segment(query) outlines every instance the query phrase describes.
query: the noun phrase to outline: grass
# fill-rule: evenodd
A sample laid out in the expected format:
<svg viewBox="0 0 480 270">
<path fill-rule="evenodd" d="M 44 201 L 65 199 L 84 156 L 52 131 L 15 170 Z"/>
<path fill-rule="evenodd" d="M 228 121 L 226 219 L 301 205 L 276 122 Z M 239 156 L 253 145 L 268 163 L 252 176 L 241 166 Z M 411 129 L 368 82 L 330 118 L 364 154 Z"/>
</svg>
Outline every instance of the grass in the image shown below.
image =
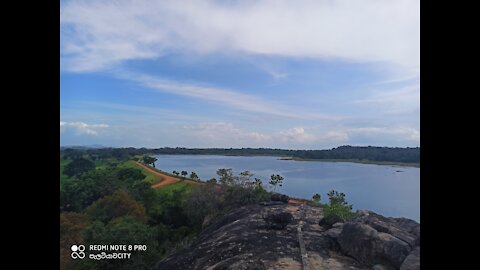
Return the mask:
<svg viewBox="0 0 480 270">
<path fill-rule="evenodd" d="M 186 192 L 183 194 L 187 194 L 191 192 L 192 190 L 193 184 L 186 182 L 183 181 L 168 185 L 155 190 L 161 194 L 165 194 L 172 193 L 176 191 L 182 191 Z"/>
<path fill-rule="evenodd" d="M 154 174 L 153 174 L 149 171 L 137 165 L 134 160 L 129 160 L 119 165 L 120 167 L 127 168 L 131 168 L 140 169 L 146 176 L 147 177 L 143 180 L 150 183 L 151 184 L 155 184 L 163 180 L 163 178 Z"/>
</svg>

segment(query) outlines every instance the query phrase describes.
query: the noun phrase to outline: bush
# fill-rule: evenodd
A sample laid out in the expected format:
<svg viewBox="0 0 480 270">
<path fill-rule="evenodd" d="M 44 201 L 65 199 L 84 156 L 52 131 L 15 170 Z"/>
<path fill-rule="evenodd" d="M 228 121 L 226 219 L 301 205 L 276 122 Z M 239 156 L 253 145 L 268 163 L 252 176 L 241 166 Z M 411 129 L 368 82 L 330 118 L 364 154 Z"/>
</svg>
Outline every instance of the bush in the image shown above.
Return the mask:
<svg viewBox="0 0 480 270">
<path fill-rule="evenodd" d="M 313 195 L 311 200 L 307 201 L 307 204 L 314 206 L 321 206 L 320 200 L 321 202 L 321 195 L 317 193 Z"/>
<path fill-rule="evenodd" d="M 319 225 L 325 225 L 329 227 L 338 222 L 345 222 L 353 218 L 355 214 L 352 211 L 352 205 L 347 203 L 345 200 L 345 193 L 339 193 L 333 190 L 327 194 L 329 198 L 330 203 L 323 206 L 324 214 L 324 218 L 320 221 Z"/>
<path fill-rule="evenodd" d="M 245 186 L 241 186 L 231 182 L 232 186 L 224 185 L 218 185 L 213 181 L 207 181 L 207 184 L 196 186 L 190 194 L 186 202 L 186 209 L 187 215 L 192 223 L 198 228 L 202 228 L 211 223 L 220 215 L 232 209 L 245 205 L 257 203 L 264 201 L 268 201 L 270 195 L 261 185 Z"/>
</svg>

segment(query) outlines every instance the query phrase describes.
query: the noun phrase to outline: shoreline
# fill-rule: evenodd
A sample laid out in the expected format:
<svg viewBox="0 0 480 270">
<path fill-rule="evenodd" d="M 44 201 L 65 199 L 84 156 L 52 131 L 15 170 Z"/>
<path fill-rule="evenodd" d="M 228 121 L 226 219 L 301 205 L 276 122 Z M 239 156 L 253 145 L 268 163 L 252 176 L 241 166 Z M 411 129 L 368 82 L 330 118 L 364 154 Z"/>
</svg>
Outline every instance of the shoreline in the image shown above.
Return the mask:
<svg viewBox="0 0 480 270">
<path fill-rule="evenodd" d="M 401 162 L 379 161 L 366 160 L 350 159 L 309 159 L 294 157 L 281 157 L 277 159 L 280 160 L 291 160 L 295 161 L 320 162 L 343 162 L 354 163 L 365 164 L 382 165 L 386 165 L 402 167 L 411 167 L 420 168 L 420 163 L 407 163 Z"/>
<path fill-rule="evenodd" d="M 182 155 L 205 156 L 214 156 L 237 157 L 277 157 L 277 160 L 284 160 L 303 161 L 326 162 L 338 162 L 357 163 L 361 164 L 384 165 L 391 166 L 406 167 L 411 167 L 420 168 L 420 163 L 406 163 L 402 162 L 384 161 L 361 160 L 355 159 L 311 159 L 294 157 L 290 157 L 274 155 L 229 155 L 207 154 L 152 154 L 153 156 L 170 155 Z"/>
</svg>

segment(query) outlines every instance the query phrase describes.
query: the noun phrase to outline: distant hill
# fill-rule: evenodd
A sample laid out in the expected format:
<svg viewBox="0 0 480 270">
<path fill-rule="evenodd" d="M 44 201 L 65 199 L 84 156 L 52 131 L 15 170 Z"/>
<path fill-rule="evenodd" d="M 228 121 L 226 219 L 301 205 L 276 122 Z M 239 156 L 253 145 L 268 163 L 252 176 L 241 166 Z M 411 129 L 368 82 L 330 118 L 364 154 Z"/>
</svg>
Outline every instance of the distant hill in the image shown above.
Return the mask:
<svg viewBox="0 0 480 270">
<path fill-rule="evenodd" d="M 184 148 L 178 147 L 174 148 L 168 147 L 154 149 L 140 148 L 128 148 L 72 147 L 64 147 L 60 149 L 65 153 L 77 155 L 84 151 L 100 157 L 106 157 L 110 156 L 118 158 L 128 158 L 136 155 L 155 154 L 173 154 L 196 155 L 215 155 L 238 156 L 275 156 L 292 158 L 296 159 L 319 160 L 343 160 L 365 162 L 371 161 L 376 162 L 412 163 L 416 164 L 420 164 L 420 147 L 405 147 L 407 148 L 393 147 L 361 146 L 351 146 L 348 145 L 326 150 L 293 150 L 262 148 Z"/>
<path fill-rule="evenodd" d="M 93 145 L 76 146 L 75 145 L 69 146 L 60 146 L 60 149 L 93 149 L 108 148 L 108 146 L 101 145 L 99 144 L 91 144 Z"/>
</svg>

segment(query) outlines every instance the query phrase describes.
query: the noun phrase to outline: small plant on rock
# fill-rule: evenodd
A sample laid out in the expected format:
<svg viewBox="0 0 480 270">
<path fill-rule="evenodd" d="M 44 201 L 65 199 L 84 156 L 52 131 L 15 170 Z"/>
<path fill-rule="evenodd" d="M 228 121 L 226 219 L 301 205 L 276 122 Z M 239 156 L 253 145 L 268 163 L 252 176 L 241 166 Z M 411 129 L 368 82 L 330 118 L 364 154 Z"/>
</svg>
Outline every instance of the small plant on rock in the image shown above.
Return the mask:
<svg viewBox="0 0 480 270">
<path fill-rule="evenodd" d="M 345 199 L 345 194 L 332 190 L 327 194 L 329 198 L 330 203 L 325 205 L 323 209 L 324 211 L 324 218 L 320 221 L 320 225 L 325 225 L 329 227 L 338 222 L 345 222 L 352 219 L 355 215 L 352 209 L 352 205 L 347 203 Z"/>
</svg>

